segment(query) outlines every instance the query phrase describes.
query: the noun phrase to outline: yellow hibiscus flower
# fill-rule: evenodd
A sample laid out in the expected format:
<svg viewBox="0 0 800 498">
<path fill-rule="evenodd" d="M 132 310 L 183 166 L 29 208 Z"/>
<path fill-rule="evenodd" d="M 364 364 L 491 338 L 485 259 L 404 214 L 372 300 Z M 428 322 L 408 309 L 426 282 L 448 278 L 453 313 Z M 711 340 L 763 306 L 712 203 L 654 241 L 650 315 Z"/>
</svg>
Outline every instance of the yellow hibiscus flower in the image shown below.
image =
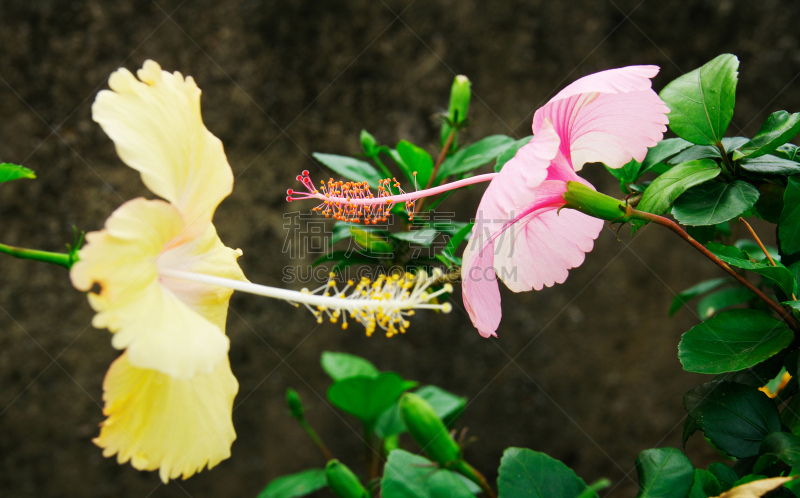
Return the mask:
<svg viewBox="0 0 800 498">
<path fill-rule="evenodd" d="M 124 68 L 111 74 L 108 90 L 100 91 L 92 108 L 93 117 L 113 140 L 121 160 L 141 173 L 145 186 L 165 200 L 134 199 L 123 204 L 108 219 L 103 230 L 87 234 L 86 243 L 70 273 L 74 287 L 88 292 L 89 303 L 96 312 L 92 325 L 112 331 L 114 348 L 127 350 L 111 366 L 103 384 L 106 419 L 95 442 L 107 457 L 116 454 L 120 464 L 129 461 L 139 470 L 159 469 L 162 480 L 189 476 L 230 456 L 230 447 L 236 436 L 231 422 L 232 404 L 239 387 L 227 359 L 229 341 L 224 332 L 231 289 L 165 277 L 165 270 L 177 270 L 239 281 L 247 281 L 236 261 L 241 253 L 222 244 L 211 221 L 216 207 L 232 190 L 233 176 L 220 141 L 204 127 L 200 111 L 200 91 L 192 78 L 163 71 L 154 61 L 146 61 L 137 78 Z"/>
</svg>

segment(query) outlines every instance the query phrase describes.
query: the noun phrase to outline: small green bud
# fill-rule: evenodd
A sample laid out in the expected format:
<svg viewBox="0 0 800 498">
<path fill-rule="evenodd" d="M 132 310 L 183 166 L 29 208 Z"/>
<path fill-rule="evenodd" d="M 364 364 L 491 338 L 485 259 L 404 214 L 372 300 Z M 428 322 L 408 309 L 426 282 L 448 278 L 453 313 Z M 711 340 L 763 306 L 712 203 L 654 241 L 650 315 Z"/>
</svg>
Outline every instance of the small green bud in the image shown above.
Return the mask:
<svg viewBox="0 0 800 498">
<path fill-rule="evenodd" d="M 374 137 L 370 133 L 363 129 L 362 130 L 360 136 L 360 141 L 362 148 L 367 156 L 371 158 L 377 156 L 379 152 L 378 148 L 378 144 Z"/>
<path fill-rule="evenodd" d="M 304 420 L 304 408 L 300 397 L 298 392 L 292 388 L 288 388 L 286 392 L 286 402 L 288 406 L 293 417 L 299 420 Z"/>
<path fill-rule="evenodd" d="M 448 111 L 449 122 L 457 126 L 461 124 L 466 120 L 471 96 L 471 83 L 467 77 L 463 75 L 458 75 L 455 78 L 452 86 Z"/>
<path fill-rule="evenodd" d="M 387 455 L 392 451 L 399 448 L 399 434 L 393 434 L 386 437 L 383 442 L 384 446 L 384 454 Z"/>
<path fill-rule="evenodd" d="M 461 450 L 459 446 L 447 430 L 443 422 L 424 398 L 412 393 L 405 393 L 400 400 L 400 408 L 403 421 L 410 435 L 430 458 L 444 467 L 448 467 L 461 459 Z"/>
<path fill-rule="evenodd" d="M 334 459 L 327 462 L 325 471 L 326 481 L 330 489 L 337 498 L 369 498 L 369 494 L 360 482 L 358 478 L 348 467 Z"/>
<path fill-rule="evenodd" d="M 579 182 L 571 181 L 567 183 L 567 191 L 562 195 L 567 204 L 563 207 L 574 209 L 593 217 L 615 222 L 626 222 L 630 220 L 629 215 L 631 207 L 627 206 L 625 202 L 598 192 L 591 188 Z"/>
</svg>

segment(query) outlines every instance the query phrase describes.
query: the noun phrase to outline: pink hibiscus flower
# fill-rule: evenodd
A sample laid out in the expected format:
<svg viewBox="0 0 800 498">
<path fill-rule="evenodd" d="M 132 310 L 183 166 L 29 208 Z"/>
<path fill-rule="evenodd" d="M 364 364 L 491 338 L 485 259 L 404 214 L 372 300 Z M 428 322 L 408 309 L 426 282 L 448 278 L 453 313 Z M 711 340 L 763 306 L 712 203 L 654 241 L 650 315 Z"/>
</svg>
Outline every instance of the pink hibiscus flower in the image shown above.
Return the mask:
<svg viewBox="0 0 800 498">
<path fill-rule="evenodd" d="M 595 73 L 580 79 L 565 88 L 534 114 L 533 125 L 534 138 L 516 154 L 490 183 L 478 208 L 473 235 L 463 257 L 462 282 L 464 304 L 474 325 L 484 337 L 495 336 L 502 315 L 497 277 L 516 293 L 565 282 L 569 270 L 580 265 L 602 229 L 604 221 L 571 209 L 559 210 L 565 203 L 563 196 L 569 180 L 592 186 L 576 174 L 586 162 L 602 162 L 612 168 L 620 168 L 633 158 L 642 162 L 649 148 L 661 140 L 666 129 L 668 108 L 652 89 L 650 80 L 660 69 L 655 66 L 632 66 Z"/>
</svg>

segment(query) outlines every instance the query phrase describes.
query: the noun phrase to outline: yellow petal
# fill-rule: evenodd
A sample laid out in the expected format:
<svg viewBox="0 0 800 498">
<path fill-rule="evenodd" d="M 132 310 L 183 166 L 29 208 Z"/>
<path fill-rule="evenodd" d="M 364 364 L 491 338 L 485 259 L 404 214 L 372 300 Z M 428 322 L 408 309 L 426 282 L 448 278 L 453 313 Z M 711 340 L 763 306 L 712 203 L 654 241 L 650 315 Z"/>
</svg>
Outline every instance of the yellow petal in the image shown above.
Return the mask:
<svg viewBox="0 0 800 498">
<path fill-rule="evenodd" d="M 164 249 L 179 250 L 170 244 L 184 231 L 180 213 L 171 204 L 158 200 L 147 200 L 139 198 L 125 203 L 112 214 L 102 231 L 87 234 L 87 243 L 79 254 L 79 261 L 71 269 L 72 284 L 80 290 L 90 290 L 95 283 L 100 285 L 100 293 L 90 292 L 88 297 L 92 307 L 98 312 L 92 321 L 95 327 L 108 329 L 115 334 L 111 343 L 118 349 L 127 348 L 129 361 L 137 367 L 151 369 L 179 378 L 187 379 L 199 373 L 208 373 L 226 358 L 230 342 L 224 334 L 224 321 L 219 319 L 225 313 L 230 293 L 221 292 L 222 298 L 214 302 L 215 313 L 208 319 L 160 282 L 158 274 L 159 257 Z M 198 250 L 211 249 L 214 254 L 221 251 L 220 244 L 199 244 L 191 240 L 188 245 L 197 244 Z M 199 295 L 208 295 L 211 288 L 203 284 L 194 284 Z"/>
<path fill-rule="evenodd" d="M 232 190 L 233 176 L 220 140 L 208 131 L 202 120 L 200 109 L 200 90 L 191 77 L 184 78 L 179 72 L 171 73 L 162 70 L 154 61 L 148 60 L 138 72 L 139 81 L 126 69 L 122 68 L 113 73 L 109 79 L 110 90 L 100 91 L 92 107 L 92 115 L 114 142 L 120 158 L 130 167 L 140 172 L 145 185 L 154 193 L 174 204 L 183 214 L 189 239 L 204 233 L 218 205 Z"/>
<path fill-rule="evenodd" d="M 238 389 L 238 384 L 230 369 L 227 357 L 210 373 L 196 376 L 189 380 L 176 379 L 158 372 L 132 366 L 124 352 L 111 366 L 103 383 L 106 421 L 102 422 L 100 435 L 93 441 L 103 449 L 103 455 L 109 457 L 116 454 L 120 465 L 130 461 L 133 467 L 139 470 L 159 470 L 160 477 L 164 482 L 181 476 L 185 479 L 200 471 L 206 466 L 210 469 L 230 456 L 230 447 L 236 437 L 231 418 L 233 401 Z"/>
<path fill-rule="evenodd" d="M 714 498 L 759 498 L 789 481 L 793 480 L 796 476 L 789 477 L 779 477 L 757 480 L 733 488 Z"/>
<path fill-rule="evenodd" d="M 207 275 L 242 281 L 247 281 L 236 260 L 242 255 L 241 250 L 228 248 L 220 240 L 212 223 L 201 237 L 189 243 L 168 250 L 159 257 L 159 267 L 186 271 L 202 275 Z M 225 327 L 229 300 L 234 290 L 226 288 L 161 277 L 162 284 L 194 310 L 224 331 Z"/>
</svg>

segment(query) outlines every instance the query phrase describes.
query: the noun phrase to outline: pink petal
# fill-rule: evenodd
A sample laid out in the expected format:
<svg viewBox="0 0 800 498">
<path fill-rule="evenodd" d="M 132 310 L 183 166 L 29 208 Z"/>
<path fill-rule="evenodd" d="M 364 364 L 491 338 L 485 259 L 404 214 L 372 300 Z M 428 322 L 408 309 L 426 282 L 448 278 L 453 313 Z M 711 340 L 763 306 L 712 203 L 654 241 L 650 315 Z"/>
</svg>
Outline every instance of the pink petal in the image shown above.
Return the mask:
<svg viewBox="0 0 800 498">
<path fill-rule="evenodd" d="M 659 71 L 656 66 L 631 66 L 601 72 L 583 78 L 568 86 L 535 113 L 533 123 L 534 133 L 538 133 L 547 118 L 551 121 L 561 140 L 560 151 L 577 171 L 587 162 L 603 162 L 611 168 L 621 167 L 633 158 L 639 161 L 644 159 L 648 149 L 661 140 L 666 129 L 668 108 L 651 88 L 650 78 Z"/>
<path fill-rule="evenodd" d="M 462 271 L 462 290 L 464 305 L 474 325 L 482 336 L 486 338 L 494 336 L 502 316 L 501 303 L 498 284 L 492 264 L 494 247 L 491 241 L 476 251 L 476 245 L 469 244 L 464 253 Z"/>
</svg>

